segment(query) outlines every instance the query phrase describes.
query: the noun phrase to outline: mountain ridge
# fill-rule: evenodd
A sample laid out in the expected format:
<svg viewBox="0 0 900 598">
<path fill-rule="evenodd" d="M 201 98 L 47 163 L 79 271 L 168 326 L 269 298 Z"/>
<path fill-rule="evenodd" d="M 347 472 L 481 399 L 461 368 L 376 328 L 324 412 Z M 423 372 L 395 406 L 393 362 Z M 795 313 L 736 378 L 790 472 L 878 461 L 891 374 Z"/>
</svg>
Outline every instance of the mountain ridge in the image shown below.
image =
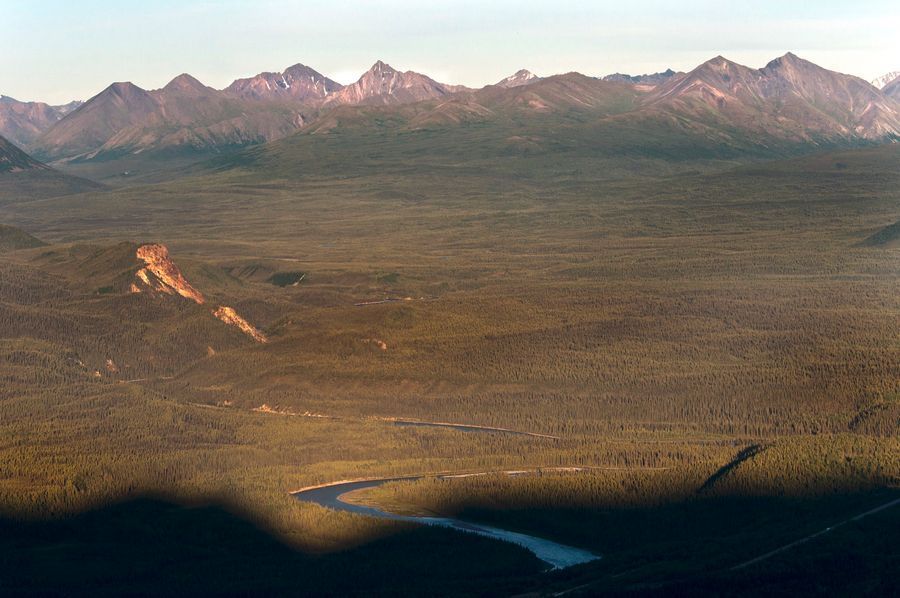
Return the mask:
<svg viewBox="0 0 900 598">
<path fill-rule="evenodd" d="M 74 101 L 62 106 L 52 106 L 43 102 L 22 102 L 8 96 L 0 96 L 0 134 L 16 144 L 23 147 L 28 145 L 38 137 L 41 133 L 60 120 L 67 114 L 79 106 L 80 102 Z"/>
<path fill-rule="evenodd" d="M 454 93 L 444 85 L 424 75 L 411 71 L 400 71 L 379 59 L 354 83 L 343 88 L 326 99 L 323 104 L 324 107 L 345 104 L 402 104 L 448 96 Z"/>
<path fill-rule="evenodd" d="M 616 73 L 604 76 L 602 79 L 605 81 L 611 81 L 622 82 L 640 85 L 656 86 L 670 79 L 678 73 L 671 69 L 664 71 L 650 74 L 636 75 L 634 76 L 622 73 Z"/>
<path fill-rule="evenodd" d="M 259 100 L 284 99 L 290 99 L 303 102 L 308 101 L 321 101 L 345 87 L 304 64 L 297 63 L 280 72 L 262 72 L 252 77 L 237 79 L 222 91 L 234 93 L 246 98 Z"/>
<path fill-rule="evenodd" d="M 742 130 L 764 145 L 772 139 L 801 143 L 873 141 L 900 137 L 900 107 L 890 83 L 883 92 L 861 79 L 825 69 L 788 52 L 756 70 L 718 56 L 683 74 L 672 71 L 637 76 L 614 74 L 601 79 L 574 74 L 540 78 L 523 69 L 493 85 L 477 90 L 444 84 L 418 72 L 400 71 L 379 59 L 352 84 L 344 86 L 299 62 L 279 73 L 267 72 L 235 81 L 222 91 L 210 88 L 186 72 L 174 78 L 162 89 L 148 91 L 128 82 L 114 83 L 56 122 L 28 147 L 39 160 L 79 163 L 161 153 L 199 156 L 274 141 L 311 125 L 319 132 L 332 131 L 337 122 L 365 125 L 364 112 L 344 111 L 340 107 L 369 106 L 397 107 L 399 121 L 405 121 L 407 112 L 416 116 L 405 125 L 414 128 L 461 125 L 495 117 L 498 110 L 524 110 L 524 114 L 562 114 L 564 110 L 584 110 L 607 101 L 603 96 L 610 89 L 597 87 L 592 81 L 629 86 L 641 101 L 628 101 L 632 120 L 659 123 L 671 118 L 686 119 L 696 131 Z M 400 107 L 422 104 L 410 112 Z M 505 96 L 500 90 L 519 90 Z"/>
<path fill-rule="evenodd" d="M 189 75 L 183 74 L 175 78 L 162 89 L 150 91 L 144 90 L 129 82 L 114 83 L 46 131 L 34 144 L 35 152 L 39 157 L 50 160 L 84 160 L 150 151 L 186 151 L 201 152 L 265 142 L 290 133 L 304 122 L 300 110 L 281 106 L 271 107 L 211 88 Z"/>
<path fill-rule="evenodd" d="M 0 135 L 0 174 L 14 173 L 32 170 L 50 170 L 50 168 L 41 162 L 32 157 L 5 138 Z"/>
<path fill-rule="evenodd" d="M 653 90 L 648 98 L 647 105 L 699 118 L 725 120 L 747 129 L 812 141 L 817 138 L 857 138 L 871 140 L 900 135 L 900 105 L 861 78 L 830 71 L 788 52 L 759 69 L 752 69 L 719 56 L 705 62 L 684 75 L 676 76 Z"/>
</svg>

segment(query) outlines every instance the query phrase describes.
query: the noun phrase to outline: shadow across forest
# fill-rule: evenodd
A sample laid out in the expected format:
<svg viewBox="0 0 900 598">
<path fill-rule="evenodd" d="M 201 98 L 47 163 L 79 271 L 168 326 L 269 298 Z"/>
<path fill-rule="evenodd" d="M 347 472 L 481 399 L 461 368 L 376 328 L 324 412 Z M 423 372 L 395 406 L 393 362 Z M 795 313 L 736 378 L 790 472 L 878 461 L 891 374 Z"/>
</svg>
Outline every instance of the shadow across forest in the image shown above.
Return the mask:
<svg viewBox="0 0 900 598">
<path fill-rule="evenodd" d="M 736 469 L 739 465 L 763 451 L 765 447 L 759 444 L 753 444 L 741 450 L 734 458 L 711 475 L 697 491 L 698 494 L 709 490 L 715 486 L 717 482 Z"/>
<path fill-rule="evenodd" d="M 141 498 L 51 521 L 20 521 L 0 518 L 0 595 L 118 596 L 123 595 L 311 595 L 475 593 L 489 587 L 502 592 L 515 592 L 529 587 L 528 581 L 543 565 L 523 549 L 477 537 L 465 538 L 446 530 L 419 528 L 342 552 L 320 555 L 306 554 L 289 547 L 245 517 L 218 506 L 187 506 L 156 498 Z"/>
<path fill-rule="evenodd" d="M 0 518 L 0 595 L 110 596 L 115 595 L 479 595 L 510 595 L 529 592 L 546 593 L 574 590 L 575 594 L 637 595 L 714 593 L 720 595 L 754 595 L 760 591 L 817 593 L 848 592 L 863 596 L 896 588 L 900 557 L 891 539 L 900 534 L 900 508 L 891 508 L 851 523 L 758 565 L 732 571 L 732 564 L 858 514 L 861 510 L 900 498 L 895 488 L 806 499 L 791 498 L 712 497 L 686 503 L 597 510 L 521 509 L 499 512 L 468 512 L 469 516 L 514 528 L 576 539 L 575 528 L 592 530 L 598 537 L 596 548 L 605 547 L 603 560 L 563 571 L 542 573 L 543 566 L 525 550 L 505 543 L 435 528 L 417 527 L 341 552 L 311 555 L 294 549 L 252 522 L 252 518 L 215 505 L 193 506 L 157 498 L 141 498 L 53 520 L 33 521 Z"/>
<path fill-rule="evenodd" d="M 896 595 L 900 582 L 900 556 L 895 539 L 900 536 L 900 491 L 896 487 L 854 492 L 841 492 L 812 496 L 699 495 L 692 499 L 678 499 L 654 505 L 583 508 L 554 508 L 542 507 L 499 510 L 481 507 L 464 509 L 458 516 L 536 535 L 553 533 L 556 540 L 602 553 L 603 560 L 558 576 L 565 580 L 548 580 L 547 594 L 578 588 L 585 595 L 667 596 L 696 595 L 755 596 L 837 595 L 874 596 Z"/>
</svg>

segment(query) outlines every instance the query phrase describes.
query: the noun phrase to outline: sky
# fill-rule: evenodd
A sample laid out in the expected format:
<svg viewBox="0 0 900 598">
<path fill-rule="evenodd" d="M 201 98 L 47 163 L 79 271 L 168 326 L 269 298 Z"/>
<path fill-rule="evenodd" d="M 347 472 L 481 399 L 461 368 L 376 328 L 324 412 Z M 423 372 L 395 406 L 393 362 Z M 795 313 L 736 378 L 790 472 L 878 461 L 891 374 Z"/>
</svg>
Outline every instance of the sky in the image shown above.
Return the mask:
<svg viewBox="0 0 900 598">
<path fill-rule="evenodd" d="M 235 79 L 303 63 L 342 83 L 352 83 L 379 58 L 401 70 L 418 70 L 442 82 L 476 87 L 495 82 L 523 67 L 543 76 L 575 70 L 594 77 L 616 72 L 639 74 L 667 69 L 689 70 L 717 54 L 756 68 L 789 51 L 825 67 L 869 79 L 900 68 L 900 1 L 828 0 L 683 1 L 639 0 L 595 1 L 537 0 L 383 0 L 82 0 L 0 1 L 0 94 L 58 104 L 93 96 L 114 81 L 130 81 L 146 89 L 160 88 L 179 73 L 188 72 L 208 85 L 221 89 Z"/>
</svg>

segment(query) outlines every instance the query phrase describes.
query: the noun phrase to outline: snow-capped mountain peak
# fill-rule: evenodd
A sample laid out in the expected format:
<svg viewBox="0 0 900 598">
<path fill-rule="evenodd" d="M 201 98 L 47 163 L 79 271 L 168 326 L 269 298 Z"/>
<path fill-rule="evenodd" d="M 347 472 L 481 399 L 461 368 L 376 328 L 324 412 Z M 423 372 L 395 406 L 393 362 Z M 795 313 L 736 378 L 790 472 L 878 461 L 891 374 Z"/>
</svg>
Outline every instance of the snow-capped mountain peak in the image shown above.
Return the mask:
<svg viewBox="0 0 900 598">
<path fill-rule="evenodd" d="M 525 69 L 521 69 L 515 73 L 503 79 L 496 84 L 497 86 L 509 88 L 517 87 L 530 84 L 541 79 L 531 72 Z"/>
</svg>

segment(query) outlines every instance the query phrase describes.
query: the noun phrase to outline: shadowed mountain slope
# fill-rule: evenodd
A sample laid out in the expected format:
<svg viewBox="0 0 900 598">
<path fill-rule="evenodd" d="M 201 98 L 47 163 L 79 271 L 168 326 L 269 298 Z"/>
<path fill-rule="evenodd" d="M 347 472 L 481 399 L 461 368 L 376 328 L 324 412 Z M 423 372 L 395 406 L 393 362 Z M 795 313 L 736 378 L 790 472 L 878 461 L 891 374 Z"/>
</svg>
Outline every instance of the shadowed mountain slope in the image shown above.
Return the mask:
<svg viewBox="0 0 900 598">
<path fill-rule="evenodd" d="M 23 201 L 52 197 L 87 191 L 95 191 L 104 188 L 100 184 L 81 178 L 65 174 L 53 169 L 33 158 L 4 138 L 0 136 L 0 203 Z"/>
<path fill-rule="evenodd" d="M 0 252 L 34 248 L 46 245 L 45 243 L 35 237 L 20 229 L 15 227 L 0 224 Z"/>
<path fill-rule="evenodd" d="M 16 173 L 31 170 L 48 170 L 47 166 L 36 160 L 4 138 L 0 136 L 0 174 L 5 173 Z"/>
</svg>

